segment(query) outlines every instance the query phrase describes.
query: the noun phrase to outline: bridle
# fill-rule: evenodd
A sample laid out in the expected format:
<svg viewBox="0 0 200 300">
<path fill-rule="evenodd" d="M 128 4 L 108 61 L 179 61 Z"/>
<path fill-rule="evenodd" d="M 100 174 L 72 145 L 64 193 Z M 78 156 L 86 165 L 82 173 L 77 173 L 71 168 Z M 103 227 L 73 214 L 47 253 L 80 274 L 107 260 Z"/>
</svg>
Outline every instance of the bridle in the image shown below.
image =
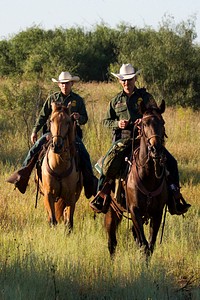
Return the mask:
<svg viewBox="0 0 200 300">
<path fill-rule="evenodd" d="M 62 135 L 53 135 L 51 138 L 51 142 L 50 147 L 52 151 L 56 153 L 55 147 L 53 141 L 54 138 L 61 139 L 61 149 L 63 150 L 56 154 L 60 154 L 66 151 L 69 147 L 64 147 L 65 143 L 64 143 L 67 137 L 67 133 L 66 136 L 63 137 Z"/>
<path fill-rule="evenodd" d="M 73 165 L 72 162 L 73 158 L 70 154 L 70 151 L 73 146 L 72 144 L 66 145 L 65 146 L 65 141 L 66 141 L 68 137 L 69 132 L 68 129 L 63 137 L 59 132 L 61 131 L 61 129 L 59 125 L 57 131 L 58 133 L 58 134 L 53 135 L 51 136 L 51 140 L 49 148 L 47 150 L 46 159 L 47 165 L 47 169 L 48 173 L 58 181 L 60 185 L 60 189 L 59 196 L 61 195 L 62 189 L 62 179 L 68 177 L 71 173 L 73 169 Z M 49 161 L 49 157 L 48 155 L 50 150 L 57 154 L 58 155 L 60 160 L 64 162 L 69 161 L 69 167 L 61 173 L 56 173 L 50 166 Z M 56 147 L 58 147 L 57 149 L 52 140 L 56 138 L 59 139 L 61 139 L 61 143 Z M 66 153 L 69 152 L 69 157 L 68 155 L 62 156 L 62 154 Z M 66 125 L 70 124 L 71 118 L 70 121 L 66 123 L 68 124 Z M 50 123 L 52 121 L 51 119 Z"/>
<path fill-rule="evenodd" d="M 64 136 L 63 136 L 59 133 L 61 130 L 60 126 L 59 125 L 57 130 L 58 134 L 55 134 L 51 136 L 51 142 L 50 146 L 51 150 L 55 153 L 60 154 L 69 150 L 70 148 L 70 146 L 65 146 L 65 142 L 67 139 L 68 135 L 68 131 L 66 132 Z M 62 140 L 61 141 L 59 145 L 59 148 L 58 146 L 55 142 L 54 144 L 54 139 L 60 140 L 58 139 Z M 51 125 L 52 120 L 51 118 L 50 123 Z M 68 123 L 66 124 L 70 123 L 71 119 Z M 60 115 L 60 112 L 59 113 Z"/>
<path fill-rule="evenodd" d="M 149 137 L 148 138 L 144 130 L 144 123 L 143 121 L 150 118 L 157 118 L 157 119 L 162 121 L 165 122 L 157 116 L 152 114 L 153 115 L 149 115 L 142 117 L 141 121 L 142 125 L 142 133 L 146 139 L 148 144 L 151 146 L 150 141 L 152 138 L 156 137 L 160 139 L 162 145 L 164 141 L 164 136 L 158 135 L 159 134 L 154 134 Z M 163 124 L 164 126 L 164 123 Z"/>
<path fill-rule="evenodd" d="M 161 121 L 163 122 L 162 126 L 163 124 L 164 126 L 164 120 L 158 116 L 153 114 L 149 115 L 144 116 L 140 119 L 139 119 L 135 122 L 135 126 L 137 126 L 139 134 L 137 138 L 138 139 L 144 137 L 146 141 L 148 151 L 146 157 L 146 161 L 142 164 L 139 159 L 139 152 L 140 148 L 137 148 L 134 152 L 135 161 L 138 167 L 143 167 L 149 162 L 150 158 L 152 158 L 154 162 L 155 170 L 155 174 L 156 178 L 160 179 L 163 175 L 164 171 L 164 168 L 162 168 L 162 171 L 160 175 L 157 172 L 157 165 L 159 162 L 159 165 L 163 167 L 164 166 L 165 162 L 165 157 L 162 150 L 163 148 L 164 139 L 165 135 L 165 130 L 163 130 L 163 135 L 157 134 L 152 134 L 152 135 L 148 137 L 146 133 L 144 128 L 145 126 L 144 121 L 145 121 L 150 118 L 156 118 Z M 160 146 L 157 150 L 154 145 L 152 145 L 150 141 L 154 138 L 158 138 L 160 141 Z"/>
</svg>

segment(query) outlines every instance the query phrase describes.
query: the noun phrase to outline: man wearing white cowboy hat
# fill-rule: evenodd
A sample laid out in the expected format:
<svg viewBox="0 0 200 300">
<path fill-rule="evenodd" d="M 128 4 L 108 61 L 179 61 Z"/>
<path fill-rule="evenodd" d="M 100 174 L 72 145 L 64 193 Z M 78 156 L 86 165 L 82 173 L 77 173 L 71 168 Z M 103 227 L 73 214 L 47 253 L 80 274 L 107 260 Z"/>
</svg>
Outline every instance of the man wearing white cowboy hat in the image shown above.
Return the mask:
<svg viewBox="0 0 200 300">
<path fill-rule="evenodd" d="M 86 197 L 89 198 L 96 193 L 97 182 L 97 178 L 93 174 L 92 165 L 91 167 L 90 157 L 81 139 L 82 137 L 82 131 L 79 125 L 84 125 L 88 121 L 88 117 L 84 101 L 82 97 L 72 91 L 72 87 L 74 83 L 79 81 L 81 79 L 77 76 L 72 76 L 69 72 L 65 71 L 60 73 L 58 79 L 52 78 L 52 81 L 58 84 L 60 91 L 52 94 L 48 97 L 43 106 L 41 110 L 38 118 L 33 128 L 31 136 L 31 141 L 34 145 L 32 147 L 29 151 L 27 156 L 22 165 L 22 168 L 18 171 L 11 175 L 11 177 L 7 179 L 7 182 L 12 183 L 18 188 L 21 193 L 25 193 L 32 170 L 38 158 L 39 153 L 43 145 L 47 142 L 49 134 L 47 127 L 47 122 L 51 114 L 52 110 L 51 104 L 54 102 L 60 103 L 67 106 L 70 102 L 72 116 L 76 123 L 77 134 L 76 139 L 76 144 L 80 154 L 81 158 L 81 170 L 83 174 L 83 183 Z M 43 133 L 42 137 L 38 139 L 37 133 L 43 128 Z"/>
<path fill-rule="evenodd" d="M 65 71 L 63 72 L 61 72 L 58 78 L 58 80 L 57 80 L 53 78 L 52 79 L 53 82 L 61 83 L 70 82 L 77 82 L 81 79 L 77 76 L 72 76 L 69 72 Z"/>
<path fill-rule="evenodd" d="M 135 70 L 132 66 L 131 64 L 123 64 L 120 69 L 120 72 L 117 74 L 111 72 L 112 75 L 123 81 L 124 80 L 128 80 L 133 78 L 139 74 L 140 74 L 141 70 L 138 70 L 136 73 Z"/>
<path fill-rule="evenodd" d="M 135 121 L 142 117 L 138 110 L 139 105 L 141 101 L 152 106 L 157 107 L 157 105 L 152 95 L 147 92 L 145 88 L 138 89 L 135 85 L 140 70 L 136 72 L 131 63 L 122 65 L 118 74 L 110 73 L 114 76 L 118 78 L 123 90 L 119 93 L 110 101 L 105 119 L 103 121 L 104 126 L 112 129 L 113 133 L 113 144 L 108 152 L 108 161 L 112 167 L 111 160 L 112 158 L 114 160 L 116 149 L 116 143 L 119 139 L 127 157 L 128 147 L 132 144 L 128 142 L 131 141 L 130 137 L 137 136 L 137 132 L 133 131 Z M 190 206 L 190 205 L 185 202 L 180 192 L 179 185 L 179 178 L 177 162 L 173 156 L 165 149 L 165 152 L 167 160 L 167 167 L 170 174 L 169 187 L 170 190 L 173 195 L 175 203 L 175 210 L 170 212 L 172 214 L 182 214 L 186 212 Z M 110 194 L 115 178 L 108 178 L 112 175 L 107 176 L 107 174 L 114 174 L 115 169 L 111 172 L 108 167 L 105 174 L 102 173 L 99 182 L 99 191 L 94 199 L 90 202 L 90 206 L 97 212 L 105 212 L 108 207 L 108 201 L 104 201 L 110 198 Z M 121 156 L 122 161 L 119 161 L 119 169 L 122 170 L 125 157 Z"/>
</svg>

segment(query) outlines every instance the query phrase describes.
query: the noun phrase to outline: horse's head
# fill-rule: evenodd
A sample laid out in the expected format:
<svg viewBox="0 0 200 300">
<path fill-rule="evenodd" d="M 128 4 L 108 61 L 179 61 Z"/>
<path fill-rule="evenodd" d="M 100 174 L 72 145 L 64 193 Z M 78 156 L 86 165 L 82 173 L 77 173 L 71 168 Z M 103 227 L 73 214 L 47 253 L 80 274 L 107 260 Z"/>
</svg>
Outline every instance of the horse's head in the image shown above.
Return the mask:
<svg viewBox="0 0 200 300">
<path fill-rule="evenodd" d="M 74 133 L 73 124 L 72 120 L 70 116 L 70 108 L 60 104 L 53 102 L 52 105 L 52 112 L 50 120 L 50 129 L 52 136 L 52 141 L 51 148 L 54 152 L 59 154 L 60 153 L 65 150 L 67 140 L 69 145 L 73 143 L 74 139 Z"/>
<path fill-rule="evenodd" d="M 160 106 L 150 106 L 152 105 L 147 106 L 142 102 L 141 101 L 140 107 L 140 111 L 143 116 L 141 120 L 141 135 L 145 140 L 150 154 L 153 159 L 159 158 L 162 152 L 164 141 L 165 133 L 165 129 L 164 125 L 165 123 L 162 114 L 165 110 L 165 102 L 163 99 L 162 102 Z"/>
</svg>

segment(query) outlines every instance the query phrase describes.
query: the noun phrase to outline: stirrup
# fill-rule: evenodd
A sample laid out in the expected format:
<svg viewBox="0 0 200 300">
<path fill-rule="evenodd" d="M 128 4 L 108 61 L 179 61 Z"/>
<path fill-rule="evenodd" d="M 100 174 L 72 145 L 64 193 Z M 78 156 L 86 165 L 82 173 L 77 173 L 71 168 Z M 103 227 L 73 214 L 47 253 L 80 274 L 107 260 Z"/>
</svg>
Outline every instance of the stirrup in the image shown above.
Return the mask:
<svg viewBox="0 0 200 300">
<path fill-rule="evenodd" d="M 99 213 L 103 212 L 101 213 L 106 213 L 109 207 L 110 203 L 110 195 L 105 194 L 101 191 L 99 191 L 95 197 L 89 204 L 90 206 L 95 212 Z"/>
</svg>

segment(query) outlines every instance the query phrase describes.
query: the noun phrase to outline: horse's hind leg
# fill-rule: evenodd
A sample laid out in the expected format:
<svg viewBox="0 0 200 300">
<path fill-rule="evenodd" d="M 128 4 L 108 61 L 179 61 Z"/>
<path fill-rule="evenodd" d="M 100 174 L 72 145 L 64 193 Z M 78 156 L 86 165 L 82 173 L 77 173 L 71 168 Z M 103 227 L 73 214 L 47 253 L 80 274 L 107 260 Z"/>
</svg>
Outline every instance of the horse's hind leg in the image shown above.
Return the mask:
<svg viewBox="0 0 200 300">
<path fill-rule="evenodd" d="M 108 211 L 105 215 L 105 217 L 104 222 L 105 226 L 108 236 L 108 247 L 111 257 L 113 257 L 115 253 L 115 251 L 117 244 L 116 234 L 117 228 L 119 224 L 121 221 L 122 217 L 118 217 L 113 209 L 110 207 Z"/>
</svg>

